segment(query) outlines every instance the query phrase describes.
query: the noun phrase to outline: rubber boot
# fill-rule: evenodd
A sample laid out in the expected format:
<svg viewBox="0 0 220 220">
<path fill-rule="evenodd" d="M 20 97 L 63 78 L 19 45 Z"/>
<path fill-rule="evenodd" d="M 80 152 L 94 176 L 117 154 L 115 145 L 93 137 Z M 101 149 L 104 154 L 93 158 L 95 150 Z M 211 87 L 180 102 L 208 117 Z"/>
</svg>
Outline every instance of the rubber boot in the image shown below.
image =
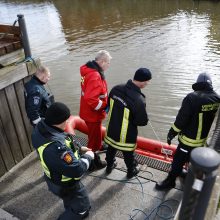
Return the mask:
<svg viewBox="0 0 220 220">
<path fill-rule="evenodd" d="M 107 175 L 111 173 L 113 169 L 117 166 L 117 162 L 114 162 L 112 166 L 108 166 L 108 164 L 106 168 L 106 173 Z"/>
<path fill-rule="evenodd" d="M 129 179 L 135 176 L 139 173 L 140 169 L 137 165 L 136 168 L 135 166 L 132 170 L 128 170 L 127 174 L 127 178 Z"/>
<path fill-rule="evenodd" d="M 155 185 L 156 190 L 160 190 L 160 191 L 164 190 L 168 190 L 175 187 L 176 184 L 175 183 L 176 177 L 173 176 L 169 174 L 167 178 L 163 181 L 159 183 L 156 183 L 156 187 Z"/>
<path fill-rule="evenodd" d="M 95 153 L 94 154 L 94 162 L 96 169 L 100 169 L 105 168 L 107 164 L 106 161 L 102 161 L 100 157 L 100 156 Z"/>
</svg>

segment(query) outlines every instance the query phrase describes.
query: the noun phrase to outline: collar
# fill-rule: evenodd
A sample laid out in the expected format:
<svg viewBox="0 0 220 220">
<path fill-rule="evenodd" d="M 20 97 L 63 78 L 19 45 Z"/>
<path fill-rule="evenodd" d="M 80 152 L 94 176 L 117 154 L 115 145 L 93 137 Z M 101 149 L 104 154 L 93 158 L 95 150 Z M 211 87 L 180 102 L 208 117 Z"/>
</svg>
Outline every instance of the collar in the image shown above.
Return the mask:
<svg viewBox="0 0 220 220">
<path fill-rule="evenodd" d="M 86 64 L 87 67 L 94 69 L 98 71 L 102 79 L 106 79 L 105 78 L 104 72 L 95 60 L 91 61 L 88 61 Z"/>
<path fill-rule="evenodd" d="M 38 82 L 39 84 L 43 85 L 46 84 L 39 79 L 39 78 L 34 75 L 33 76 L 32 78 Z"/>
</svg>

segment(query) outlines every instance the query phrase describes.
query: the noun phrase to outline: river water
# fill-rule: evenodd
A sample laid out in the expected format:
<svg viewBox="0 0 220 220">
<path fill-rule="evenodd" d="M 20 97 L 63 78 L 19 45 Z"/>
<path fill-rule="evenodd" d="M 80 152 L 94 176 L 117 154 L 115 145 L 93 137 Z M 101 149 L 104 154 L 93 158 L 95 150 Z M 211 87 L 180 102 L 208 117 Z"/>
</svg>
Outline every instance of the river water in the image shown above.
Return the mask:
<svg viewBox="0 0 220 220">
<path fill-rule="evenodd" d="M 186 94 L 192 91 L 191 86 L 195 81 L 198 74 L 205 71 L 211 74 L 215 90 L 220 93 L 220 3 L 216 1 L 170 0 L 82 0 L 59 0 L 41 1 L 34 0 L 6 1 L 2 0 L 0 4 L 0 23 L 12 24 L 17 18 L 17 14 L 24 14 L 33 58 L 39 57 L 43 63 L 50 68 L 52 75 L 49 85 L 57 100 L 66 103 L 71 109 L 72 114 L 78 114 L 80 95 L 80 82 L 79 67 L 88 61 L 93 59 L 97 51 L 104 49 L 108 50 L 113 58 L 109 69 L 106 73 L 109 90 L 116 84 L 125 82 L 132 77 L 138 67 L 147 67 L 152 71 L 153 77 L 150 84 L 143 91 L 147 100 L 147 109 L 151 123 L 139 129 L 139 135 L 164 141 L 170 126 L 173 122 L 183 99 Z"/>
</svg>

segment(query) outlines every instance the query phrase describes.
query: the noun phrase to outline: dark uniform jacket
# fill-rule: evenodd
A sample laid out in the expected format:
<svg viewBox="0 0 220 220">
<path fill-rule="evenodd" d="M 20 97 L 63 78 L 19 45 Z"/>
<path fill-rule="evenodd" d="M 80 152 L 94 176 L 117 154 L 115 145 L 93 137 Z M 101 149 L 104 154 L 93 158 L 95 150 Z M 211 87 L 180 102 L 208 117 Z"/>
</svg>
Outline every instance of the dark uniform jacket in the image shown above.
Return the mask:
<svg viewBox="0 0 220 220">
<path fill-rule="evenodd" d="M 178 135 L 179 141 L 183 144 L 187 146 L 194 147 L 199 147 L 204 146 L 210 129 L 215 116 L 215 114 L 218 109 L 220 101 L 220 98 L 217 93 L 213 91 L 212 85 L 207 83 L 195 83 L 193 86 L 194 92 L 189 93 L 184 99 L 175 121 L 172 127 Z"/>
<path fill-rule="evenodd" d="M 128 151 L 132 151 L 135 149 L 138 132 L 137 126 L 143 126 L 147 125 L 148 121 L 148 116 L 146 111 L 146 107 L 145 96 L 141 91 L 132 81 L 133 80 L 128 80 L 127 84 L 116 85 L 111 91 L 109 95 L 108 106 L 109 106 L 108 121 L 107 130 L 105 138 L 105 142 L 116 148 L 120 150 Z"/>
<path fill-rule="evenodd" d="M 45 116 L 45 113 L 47 109 L 52 103 L 53 102 L 50 97 L 51 97 L 46 90 L 43 83 L 35 76 L 33 76 L 31 80 L 24 85 L 25 89 L 25 93 L 24 91 L 25 97 L 25 106 L 28 118 L 30 119 L 31 123 L 36 120 L 41 118 Z"/>
<path fill-rule="evenodd" d="M 87 170 L 91 161 L 91 157 L 85 154 L 80 156 L 78 152 L 78 147 L 73 141 L 68 134 L 57 128 L 49 126 L 45 124 L 44 119 L 37 124 L 37 125 L 33 131 L 32 136 L 32 142 L 33 146 L 38 152 L 45 175 L 46 179 L 50 179 L 54 183 L 58 185 L 65 186 L 70 186 L 74 184 L 74 182 L 79 180 L 80 178 Z"/>
</svg>

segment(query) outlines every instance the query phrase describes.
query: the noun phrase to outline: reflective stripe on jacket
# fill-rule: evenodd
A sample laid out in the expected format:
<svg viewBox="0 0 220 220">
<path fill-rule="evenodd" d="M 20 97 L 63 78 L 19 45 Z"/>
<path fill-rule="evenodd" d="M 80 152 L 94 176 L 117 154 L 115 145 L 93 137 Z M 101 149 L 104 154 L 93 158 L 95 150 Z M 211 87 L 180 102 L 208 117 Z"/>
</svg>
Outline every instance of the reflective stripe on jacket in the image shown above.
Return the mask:
<svg viewBox="0 0 220 220">
<path fill-rule="evenodd" d="M 53 142 L 48 142 L 50 143 L 47 143 L 39 147 L 38 148 L 37 150 L 39 154 L 42 168 L 43 168 L 44 172 L 45 173 L 47 177 L 51 179 L 51 175 L 49 170 L 45 162 L 44 163 L 43 153 L 45 149 L 48 145 L 52 143 Z M 80 180 L 80 176 L 79 178 L 70 178 L 63 175 L 62 174 L 61 182 L 71 181 L 72 179 L 76 180 Z M 66 140 L 65 141 L 66 146 L 70 148 L 70 141 Z M 74 155 L 78 160 L 79 158 L 78 151 L 75 151 L 74 154 Z"/>
<path fill-rule="evenodd" d="M 138 132 L 137 127 L 146 125 L 148 121 L 148 116 L 146 110 L 145 96 L 142 94 L 140 89 L 130 80 L 125 84 L 119 85 L 114 87 L 111 91 L 109 95 L 109 100 L 108 104 L 109 108 L 108 119 L 106 131 L 106 135 L 104 141 L 108 144 L 117 149 L 125 151 L 133 151 L 136 147 L 136 141 Z"/>
<path fill-rule="evenodd" d="M 178 134 L 179 141 L 185 145 L 192 147 L 201 147 L 205 145 L 208 135 L 210 129 L 216 113 L 218 109 L 220 101 L 220 97 L 210 88 L 207 90 L 199 91 L 195 91 L 187 95 L 183 100 L 182 105 L 178 113 L 175 121 L 172 127 Z"/>
</svg>

